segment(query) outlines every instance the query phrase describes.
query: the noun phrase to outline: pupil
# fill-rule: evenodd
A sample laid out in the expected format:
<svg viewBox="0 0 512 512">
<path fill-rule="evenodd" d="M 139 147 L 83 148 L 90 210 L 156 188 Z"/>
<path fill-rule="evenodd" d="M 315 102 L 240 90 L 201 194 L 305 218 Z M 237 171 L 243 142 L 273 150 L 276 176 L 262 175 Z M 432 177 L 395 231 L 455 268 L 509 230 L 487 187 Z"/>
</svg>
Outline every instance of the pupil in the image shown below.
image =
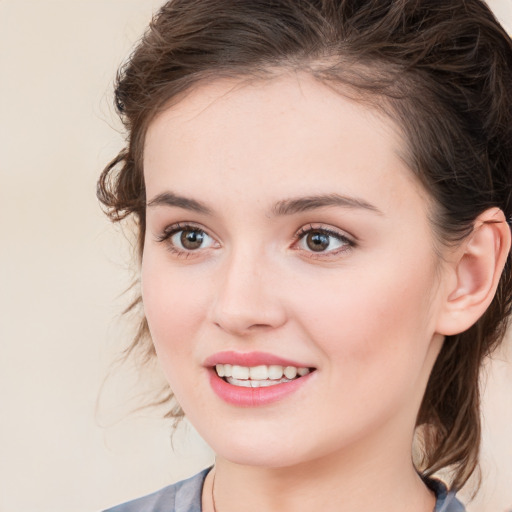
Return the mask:
<svg viewBox="0 0 512 512">
<path fill-rule="evenodd" d="M 322 251 L 328 248 L 329 244 L 329 236 L 323 233 L 319 232 L 314 232 L 316 233 L 311 233 L 307 235 L 306 241 L 309 249 L 313 251 L 318 252 Z"/>
<path fill-rule="evenodd" d="M 191 250 L 199 248 L 203 242 L 204 236 L 200 231 L 183 231 L 180 238 L 182 244 L 184 248 Z"/>
</svg>

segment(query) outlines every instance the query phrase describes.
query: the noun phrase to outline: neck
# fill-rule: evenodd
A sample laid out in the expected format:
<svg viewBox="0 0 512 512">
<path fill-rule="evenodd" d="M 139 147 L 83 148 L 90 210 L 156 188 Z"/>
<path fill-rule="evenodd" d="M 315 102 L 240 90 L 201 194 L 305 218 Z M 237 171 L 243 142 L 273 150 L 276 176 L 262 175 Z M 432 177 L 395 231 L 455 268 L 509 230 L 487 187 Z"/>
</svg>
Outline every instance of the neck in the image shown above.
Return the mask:
<svg viewBox="0 0 512 512">
<path fill-rule="evenodd" d="M 273 468 L 237 464 L 218 457 L 214 470 L 208 476 L 203 493 L 203 511 L 208 512 L 233 512 L 241 510 L 245 512 L 310 512 L 315 509 L 324 512 L 358 512 L 362 510 L 385 512 L 433 512 L 436 499 L 419 478 L 409 457 L 395 452 L 392 457 L 378 451 L 370 461 L 365 456 L 360 464 L 353 453 L 332 454 L 327 458 L 312 460 L 291 467 Z"/>
</svg>

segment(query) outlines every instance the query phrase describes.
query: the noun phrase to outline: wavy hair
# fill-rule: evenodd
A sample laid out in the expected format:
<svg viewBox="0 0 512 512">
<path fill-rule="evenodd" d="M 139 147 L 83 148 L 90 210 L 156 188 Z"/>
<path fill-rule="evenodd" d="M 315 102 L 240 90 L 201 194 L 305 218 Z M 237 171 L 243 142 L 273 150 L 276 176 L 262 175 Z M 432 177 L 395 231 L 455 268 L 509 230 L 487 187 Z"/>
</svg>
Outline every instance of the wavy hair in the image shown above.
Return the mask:
<svg viewBox="0 0 512 512">
<path fill-rule="evenodd" d="M 385 113 L 400 127 L 406 140 L 408 165 L 427 190 L 433 204 L 431 220 L 438 243 L 453 244 L 470 234 L 475 218 L 489 207 L 499 207 L 510 220 L 512 216 L 512 41 L 482 0 L 261 0 L 175 0 L 166 3 L 155 16 L 143 37 L 118 73 L 115 90 L 116 107 L 128 133 L 126 146 L 105 168 L 98 182 L 98 197 L 113 222 L 129 216 L 136 220 L 139 257 L 143 250 L 145 230 L 145 191 L 142 162 L 146 130 L 156 114 L 179 100 L 182 94 L 198 83 L 223 77 L 270 78 L 282 69 L 302 70 Z M 468 331 L 446 338 L 430 377 L 416 422 L 424 450 L 417 467 L 425 477 L 445 468 L 451 469 L 453 489 L 462 487 L 477 466 L 480 441 L 479 371 L 483 360 L 503 339 L 512 303 L 512 271 L 510 253 L 495 296 L 486 313 Z M 144 316 L 129 351 L 141 349 L 149 359 L 155 355 Z M 178 418 L 183 414 L 176 405 L 168 415 Z M 131 308 L 141 304 L 138 296 Z M 173 398 L 171 391 L 162 401 Z"/>
</svg>

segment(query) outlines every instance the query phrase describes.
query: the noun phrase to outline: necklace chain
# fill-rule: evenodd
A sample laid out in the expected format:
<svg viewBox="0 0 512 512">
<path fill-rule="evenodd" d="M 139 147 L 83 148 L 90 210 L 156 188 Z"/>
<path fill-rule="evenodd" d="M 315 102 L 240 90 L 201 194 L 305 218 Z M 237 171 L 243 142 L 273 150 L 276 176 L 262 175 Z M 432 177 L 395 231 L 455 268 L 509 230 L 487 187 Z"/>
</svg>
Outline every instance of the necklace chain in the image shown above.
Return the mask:
<svg viewBox="0 0 512 512">
<path fill-rule="evenodd" d="M 217 512 L 217 511 L 214 494 L 214 490 L 216 473 L 215 468 L 214 469 L 212 483 L 212 490 L 211 494 L 212 496 L 212 500 L 213 512 Z"/>
</svg>

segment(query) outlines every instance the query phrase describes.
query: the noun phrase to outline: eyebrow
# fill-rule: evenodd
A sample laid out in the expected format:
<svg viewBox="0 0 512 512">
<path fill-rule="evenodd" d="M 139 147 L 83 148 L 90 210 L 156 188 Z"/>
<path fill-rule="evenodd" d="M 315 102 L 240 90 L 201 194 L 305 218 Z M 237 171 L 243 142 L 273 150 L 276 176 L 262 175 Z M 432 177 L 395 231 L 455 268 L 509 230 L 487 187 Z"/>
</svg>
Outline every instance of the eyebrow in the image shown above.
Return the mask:
<svg viewBox="0 0 512 512">
<path fill-rule="evenodd" d="M 147 207 L 162 206 L 167 206 L 176 207 L 204 214 L 211 214 L 211 210 L 205 205 L 199 201 L 181 196 L 171 192 L 164 192 L 156 196 L 147 203 Z"/>
<path fill-rule="evenodd" d="M 375 206 L 362 199 L 334 194 L 319 195 L 288 199 L 280 201 L 272 208 L 272 213 L 277 216 L 294 214 L 324 207 L 336 206 L 346 208 L 367 210 L 378 214 L 383 215 L 382 211 Z"/>
<path fill-rule="evenodd" d="M 375 206 L 362 199 L 336 194 L 329 194 L 325 195 L 318 195 L 287 199 L 277 202 L 270 211 L 274 216 L 285 216 L 325 207 L 336 206 L 346 208 L 367 210 L 378 214 L 383 215 L 382 211 Z M 164 206 L 178 207 L 180 208 L 208 215 L 212 214 L 211 209 L 199 201 L 181 196 L 169 191 L 167 191 L 156 196 L 147 203 L 147 207 Z"/>
</svg>

